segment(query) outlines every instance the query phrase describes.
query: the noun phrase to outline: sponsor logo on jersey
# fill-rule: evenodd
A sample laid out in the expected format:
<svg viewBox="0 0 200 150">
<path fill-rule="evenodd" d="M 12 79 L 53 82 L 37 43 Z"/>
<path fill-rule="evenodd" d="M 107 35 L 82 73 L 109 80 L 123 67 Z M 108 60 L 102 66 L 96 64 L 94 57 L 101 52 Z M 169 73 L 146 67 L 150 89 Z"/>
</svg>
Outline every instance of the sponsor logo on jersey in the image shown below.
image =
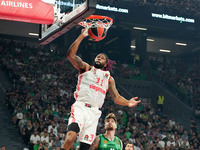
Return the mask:
<svg viewBox="0 0 200 150">
<path fill-rule="evenodd" d="M 108 77 L 108 74 L 105 74 L 106 77 Z"/>
<path fill-rule="evenodd" d="M 96 86 L 93 84 L 89 86 L 90 89 L 94 89 L 96 91 L 100 92 L 105 95 L 106 93 L 106 91 L 101 88 Z"/>
<path fill-rule="evenodd" d="M 84 140 L 87 140 L 88 141 L 89 136 L 87 135 L 85 135 Z"/>
<path fill-rule="evenodd" d="M 106 140 L 103 141 L 106 145 L 107 141 Z"/>
</svg>

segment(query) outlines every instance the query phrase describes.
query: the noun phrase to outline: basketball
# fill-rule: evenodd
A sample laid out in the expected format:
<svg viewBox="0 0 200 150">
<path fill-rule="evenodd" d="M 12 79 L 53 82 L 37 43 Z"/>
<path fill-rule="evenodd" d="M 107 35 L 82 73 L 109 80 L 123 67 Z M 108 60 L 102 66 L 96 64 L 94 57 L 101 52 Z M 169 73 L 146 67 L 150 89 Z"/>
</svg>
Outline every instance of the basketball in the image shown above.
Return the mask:
<svg viewBox="0 0 200 150">
<path fill-rule="evenodd" d="M 94 41 L 98 41 L 102 40 L 106 37 L 107 31 L 107 29 L 105 28 L 99 27 L 95 27 L 93 28 L 89 28 L 88 30 L 88 34 Z"/>
</svg>

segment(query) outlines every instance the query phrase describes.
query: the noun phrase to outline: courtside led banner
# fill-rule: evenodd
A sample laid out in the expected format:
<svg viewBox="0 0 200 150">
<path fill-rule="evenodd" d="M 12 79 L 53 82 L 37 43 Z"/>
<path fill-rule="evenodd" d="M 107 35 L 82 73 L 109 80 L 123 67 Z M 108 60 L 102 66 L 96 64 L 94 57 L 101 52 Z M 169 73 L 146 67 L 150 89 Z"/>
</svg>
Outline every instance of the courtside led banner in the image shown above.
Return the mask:
<svg viewBox="0 0 200 150">
<path fill-rule="evenodd" d="M 54 19 L 54 11 L 53 6 L 50 5 L 45 3 L 40 0 L 0 0 L 0 19 L 7 20 L 16 21 L 33 23 L 42 24 L 49 24 L 53 23 Z"/>
</svg>

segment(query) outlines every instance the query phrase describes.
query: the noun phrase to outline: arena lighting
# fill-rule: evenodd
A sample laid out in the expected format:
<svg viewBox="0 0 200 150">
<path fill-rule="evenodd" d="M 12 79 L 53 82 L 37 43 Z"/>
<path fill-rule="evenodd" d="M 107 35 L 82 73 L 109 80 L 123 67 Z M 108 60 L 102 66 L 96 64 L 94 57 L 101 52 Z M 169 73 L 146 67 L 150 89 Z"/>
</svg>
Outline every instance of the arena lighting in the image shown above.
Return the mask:
<svg viewBox="0 0 200 150">
<path fill-rule="evenodd" d="M 136 46 L 135 45 L 131 45 L 131 48 L 136 48 Z"/>
<path fill-rule="evenodd" d="M 145 30 L 143 31 L 147 30 L 147 28 L 135 27 L 133 27 L 133 29 L 140 30 Z"/>
<path fill-rule="evenodd" d="M 158 51 L 163 52 L 171 53 L 170 52 L 172 51 L 165 49 L 161 49 Z"/>
<path fill-rule="evenodd" d="M 35 36 L 39 36 L 39 34 L 35 33 L 29 33 L 29 35 Z"/>
<path fill-rule="evenodd" d="M 148 41 L 152 42 L 156 40 L 152 39 L 147 39 L 147 41 Z"/>
<path fill-rule="evenodd" d="M 174 43 L 177 45 L 183 46 L 187 46 L 187 44 L 185 43 Z"/>
</svg>

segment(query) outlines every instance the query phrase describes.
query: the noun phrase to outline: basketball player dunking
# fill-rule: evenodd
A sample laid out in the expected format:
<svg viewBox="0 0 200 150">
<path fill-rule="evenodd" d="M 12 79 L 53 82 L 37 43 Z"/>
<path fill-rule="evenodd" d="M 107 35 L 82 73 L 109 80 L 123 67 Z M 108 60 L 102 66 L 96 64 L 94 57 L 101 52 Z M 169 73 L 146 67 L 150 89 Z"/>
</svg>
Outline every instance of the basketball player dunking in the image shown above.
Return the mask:
<svg viewBox="0 0 200 150">
<path fill-rule="evenodd" d="M 116 104 L 132 107 L 136 106 L 140 101 L 136 101 L 137 97 L 127 100 L 119 94 L 116 88 L 114 79 L 110 76 L 110 72 L 103 70 L 108 64 L 108 59 L 107 55 L 102 53 L 97 55 L 94 61 L 94 66 L 91 66 L 85 62 L 79 57 L 76 54 L 79 46 L 81 42 L 84 38 L 88 36 L 87 30 L 84 28 L 79 36 L 71 46 L 67 52 L 67 57 L 72 64 L 79 72 L 78 81 L 77 85 L 76 90 L 74 94 L 76 101 L 71 107 L 71 115 L 69 119 L 68 125 L 68 129 L 64 143 L 61 148 L 64 150 L 68 150 L 72 147 L 75 140 L 78 134 L 79 134 L 80 147 L 79 150 L 88 150 L 90 146 L 95 138 L 96 134 L 96 130 L 98 121 L 101 115 L 101 111 L 99 109 L 103 104 L 107 90 L 111 96 Z"/>
</svg>

